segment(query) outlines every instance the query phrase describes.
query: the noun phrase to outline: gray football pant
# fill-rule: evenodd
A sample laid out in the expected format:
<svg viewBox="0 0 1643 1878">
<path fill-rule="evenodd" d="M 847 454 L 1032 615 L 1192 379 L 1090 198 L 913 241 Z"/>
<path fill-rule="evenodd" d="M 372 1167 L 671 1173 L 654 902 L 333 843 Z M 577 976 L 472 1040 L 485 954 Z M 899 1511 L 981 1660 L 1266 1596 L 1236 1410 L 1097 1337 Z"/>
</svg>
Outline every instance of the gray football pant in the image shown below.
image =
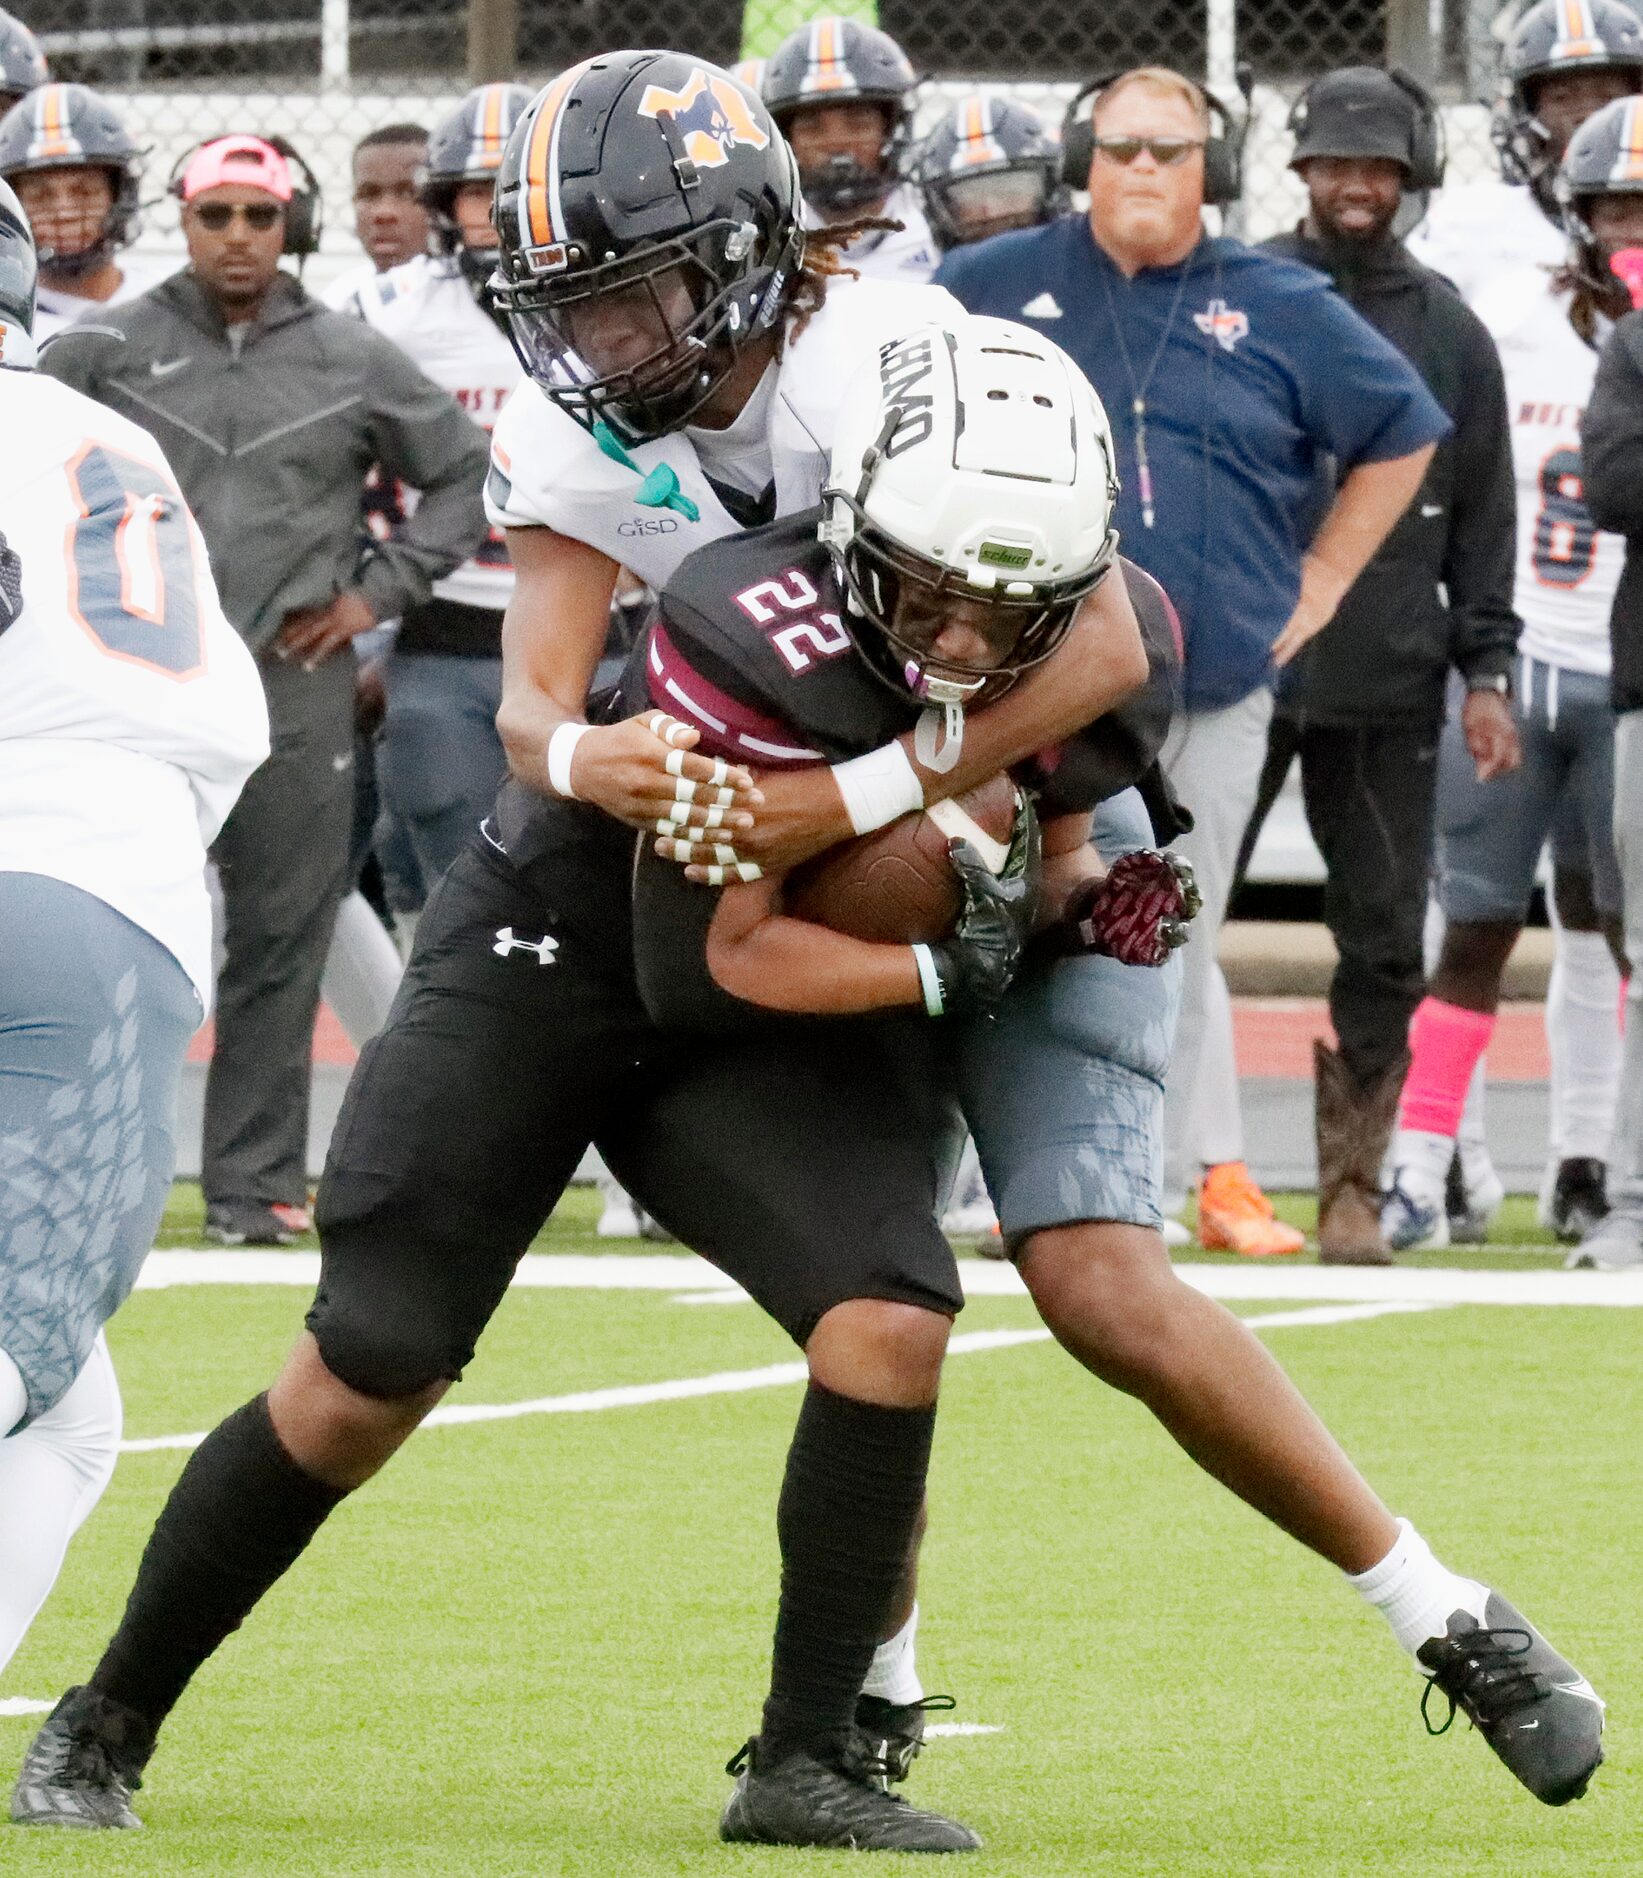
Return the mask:
<svg viewBox="0 0 1643 1878">
<path fill-rule="evenodd" d="M 1630 966 L 1619 1100 L 1609 1162 L 1608 1195 L 1612 1209 L 1643 1226 L 1643 711 L 1629 711 L 1616 716 L 1614 831 L 1623 892 L 1626 953 Z"/>
<path fill-rule="evenodd" d="M 53 1408 L 75 1380 L 101 1327 L 128 1295 L 150 1248 L 167 1199 L 174 1167 L 176 1092 L 187 1045 L 202 1018 L 199 999 L 183 967 L 161 944 L 90 893 L 42 875 L 0 871 L 0 1309 L 0 1346 L 23 1377 L 29 1422 Z"/>
<path fill-rule="evenodd" d="M 429 893 L 490 811 L 506 771 L 506 757 L 495 724 L 502 688 L 501 659 L 394 651 L 386 667 L 387 709 L 377 751 L 378 783 L 385 807 L 401 824 Z"/>
</svg>

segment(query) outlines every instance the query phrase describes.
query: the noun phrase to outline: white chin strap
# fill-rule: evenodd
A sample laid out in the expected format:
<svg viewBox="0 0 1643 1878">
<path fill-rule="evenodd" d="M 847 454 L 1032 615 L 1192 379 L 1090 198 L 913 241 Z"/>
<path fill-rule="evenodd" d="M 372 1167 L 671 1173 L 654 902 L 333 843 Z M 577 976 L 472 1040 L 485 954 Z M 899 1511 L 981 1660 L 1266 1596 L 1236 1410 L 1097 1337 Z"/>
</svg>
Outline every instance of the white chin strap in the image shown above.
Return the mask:
<svg viewBox="0 0 1643 1878">
<path fill-rule="evenodd" d="M 965 723 L 963 703 L 944 701 L 938 705 L 934 703 L 921 714 L 914 732 L 914 752 L 920 764 L 932 773 L 943 774 L 955 767 L 961 755 Z"/>
</svg>

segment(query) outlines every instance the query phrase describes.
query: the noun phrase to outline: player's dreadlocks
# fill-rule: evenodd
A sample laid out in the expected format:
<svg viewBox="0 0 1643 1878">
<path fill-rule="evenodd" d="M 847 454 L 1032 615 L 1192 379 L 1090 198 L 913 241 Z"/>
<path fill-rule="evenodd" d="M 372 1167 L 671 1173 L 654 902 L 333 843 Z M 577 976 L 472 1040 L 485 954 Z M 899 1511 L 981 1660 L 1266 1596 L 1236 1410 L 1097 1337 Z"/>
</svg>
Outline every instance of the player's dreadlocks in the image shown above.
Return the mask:
<svg viewBox="0 0 1643 1878">
<path fill-rule="evenodd" d="M 859 278 L 859 270 L 845 262 L 844 251 L 855 241 L 871 233 L 901 233 L 906 225 L 897 220 L 874 216 L 865 216 L 807 232 L 800 269 L 788 309 L 791 317 L 786 336 L 797 339 L 813 315 L 821 309 L 832 281 L 842 278 Z"/>
<path fill-rule="evenodd" d="M 1601 342 L 1598 321 L 1600 316 L 1615 322 L 1633 308 L 1626 285 L 1612 275 L 1605 279 L 1598 278 L 1590 267 L 1577 260 L 1563 264 L 1552 277 L 1554 291 L 1571 293 L 1568 317 L 1572 329 L 1587 346 L 1596 351 Z"/>
</svg>

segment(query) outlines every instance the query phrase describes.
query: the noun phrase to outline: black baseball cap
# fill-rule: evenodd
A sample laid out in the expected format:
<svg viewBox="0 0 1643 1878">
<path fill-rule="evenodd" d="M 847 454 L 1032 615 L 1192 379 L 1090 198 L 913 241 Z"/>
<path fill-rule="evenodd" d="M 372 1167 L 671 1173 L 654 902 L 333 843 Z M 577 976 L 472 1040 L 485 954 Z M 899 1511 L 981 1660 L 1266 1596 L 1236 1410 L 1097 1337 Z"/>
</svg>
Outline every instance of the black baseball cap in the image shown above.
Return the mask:
<svg viewBox="0 0 1643 1878">
<path fill-rule="evenodd" d="M 1418 112 L 1413 98 L 1386 72 L 1370 66 L 1355 66 L 1328 73 L 1313 83 L 1298 101 L 1289 123 L 1296 138 L 1290 168 L 1316 157 L 1390 159 L 1412 171 Z"/>
</svg>

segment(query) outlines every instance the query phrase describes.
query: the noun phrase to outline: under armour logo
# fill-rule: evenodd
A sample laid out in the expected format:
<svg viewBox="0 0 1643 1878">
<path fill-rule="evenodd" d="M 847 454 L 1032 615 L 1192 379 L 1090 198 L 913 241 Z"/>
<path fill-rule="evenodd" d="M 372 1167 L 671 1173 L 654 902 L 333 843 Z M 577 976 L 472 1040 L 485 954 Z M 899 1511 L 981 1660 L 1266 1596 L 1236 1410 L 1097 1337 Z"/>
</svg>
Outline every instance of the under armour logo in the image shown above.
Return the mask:
<svg viewBox="0 0 1643 1878">
<path fill-rule="evenodd" d="M 546 966 L 552 964 L 560 942 L 551 936 L 545 936 L 538 940 L 532 940 L 516 936 L 511 925 L 498 930 L 492 949 L 496 956 L 506 958 L 511 952 L 522 951 L 533 953 L 539 965 Z"/>
</svg>

